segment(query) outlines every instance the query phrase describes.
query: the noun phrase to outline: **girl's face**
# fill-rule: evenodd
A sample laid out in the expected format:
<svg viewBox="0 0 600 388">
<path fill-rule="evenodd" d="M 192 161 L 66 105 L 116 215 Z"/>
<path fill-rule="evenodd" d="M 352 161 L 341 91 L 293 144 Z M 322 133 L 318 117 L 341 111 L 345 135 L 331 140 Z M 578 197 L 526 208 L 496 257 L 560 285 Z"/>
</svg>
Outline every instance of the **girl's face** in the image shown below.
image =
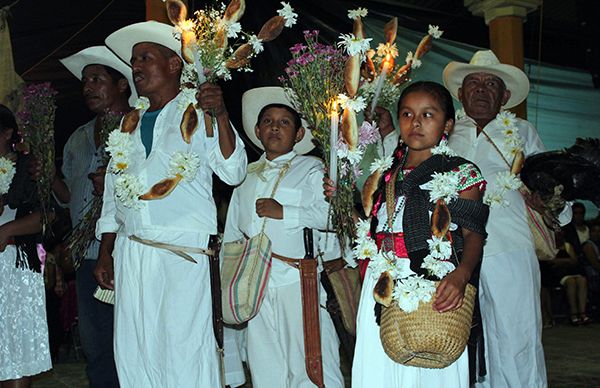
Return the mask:
<svg viewBox="0 0 600 388">
<path fill-rule="evenodd" d="M 445 113 L 435 97 L 424 91 L 416 91 L 405 95 L 401 102 L 399 109 L 399 124 L 402 139 L 411 151 L 428 151 L 439 143 L 441 137 L 444 132 L 448 132 L 452 129 L 453 121 L 445 119 Z"/>
</svg>

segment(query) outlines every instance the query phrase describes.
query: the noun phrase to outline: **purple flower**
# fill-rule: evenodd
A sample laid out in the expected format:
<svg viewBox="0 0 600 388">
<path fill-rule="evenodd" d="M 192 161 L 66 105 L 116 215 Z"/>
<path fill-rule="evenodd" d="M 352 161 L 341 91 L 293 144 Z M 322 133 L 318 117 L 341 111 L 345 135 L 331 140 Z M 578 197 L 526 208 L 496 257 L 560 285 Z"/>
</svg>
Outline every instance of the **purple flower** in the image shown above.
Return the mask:
<svg viewBox="0 0 600 388">
<path fill-rule="evenodd" d="M 305 30 L 303 32 L 305 39 L 309 39 L 315 37 L 316 37 L 319 35 L 319 31 L 317 30 Z"/>
<path fill-rule="evenodd" d="M 315 58 L 312 54 L 308 53 L 305 53 L 297 59 L 297 63 L 300 65 L 306 65 L 309 63 L 313 62 L 315 59 Z"/>
<path fill-rule="evenodd" d="M 308 47 L 300 43 L 297 43 L 297 44 L 291 47 L 290 48 L 290 52 L 293 54 L 298 54 L 303 51 Z"/>
<path fill-rule="evenodd" d="M 359 144 L 363 145 L 374 144 L 380 139 L 380 135 L 378 127 L 374 125 L 367 121 L 364 121 L 359 130 Z"/>
</svg>

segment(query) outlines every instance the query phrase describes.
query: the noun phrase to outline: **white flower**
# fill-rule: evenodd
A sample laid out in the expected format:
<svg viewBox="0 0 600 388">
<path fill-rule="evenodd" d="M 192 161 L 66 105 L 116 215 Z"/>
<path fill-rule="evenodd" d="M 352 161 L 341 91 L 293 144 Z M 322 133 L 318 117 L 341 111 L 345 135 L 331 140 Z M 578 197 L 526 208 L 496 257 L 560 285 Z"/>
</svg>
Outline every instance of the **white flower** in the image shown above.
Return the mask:
<svg viewBox="0 0 600 388">
<path fill-rule="evenodd" d="M 434 203 L 439 199 L 443 199 L 447 204 L 458 197 L 458 192 L 459 178 L 457 174 L 453 172 L 447 172 L 445 173 L 436 173 L 432 174 L 432 180 L 426 184 L 425 188 L 430 191 L 430 201 Z"/>
<path fill-rule="evenodd" d="M 452 253 L 452 245 L 450 241 L 443 237 L 439 238 L 433 235 L 431 238 L 427 240 L 430 252 L 430 256 L 440 260 L 446 260 L 450 258 Z"/>
<path fill-rule="evenodd" d="M 413 55 L 412 51 L 409 51 L 407 54 L 405 61 L 407 64 L 410 63 L 412 69 L 415 69 L 421 66 L 422 62 L 417 57 Z"/>
<path fill-rule="evenodd" d="M 506 207 L 510 204 L 504 197 L 504 190 L 486 190 L 484 195 L 483 202 L 491 208 Z"/>
<path fill-rule="evenodd" d="M 429 255 L 424 258 L 421 268 L 428 270 L 429 274 L 438 278 L 441 279 L 449 273 L 455 269 L 455 265 L 449 261 L 444 260 L 440 260 Z"/>
<path fill-rule="evenodd" d="M 516 175 L 512 174 L 508 171 L 498 173 L 495 182 L 497 187 L 506 190 L 516 190 L 520 188 L 523 184 L 521 180 Z"/>
<path fill-rule="evenodd" d="M 457 155 L 448 145 L 448 143 L 446 139 L 442 139 L 439 144 L 431 149 L 431 153 L 435 155 L 436 154 L 440 154 L 445 155 L 450 157 L 454 156 L 458 156 Z"/>
<path fill-rule="evenodd" d="M 144 96 L 140 96 L 136 101 L 134 104 L 134 108 L 142 110 L 148 109 L 150 106 L 150 102 L 148 98 Z"/>
<path fill-rule="evenodd" d="M 139 177 L 129 174 L 122 174 L 115 180 L 115 184 L 114 188 L 116 197 L 120 200 L 125 207 L 135 209 L 140 209 L 143 205 L 138 197 L 144 193 L 144 187 Z"/>
<path fill-rule="evenodd" d="M 277 11 L 278 15 L 283 17 L 285 20 L 285 27 L 290 27 L 294 25 L 296 23 L 298 15 L 296 14 L 290 4 L 285 2 L 281 2 L 283 8 Z"/>
<path fill-rule="evenodd" d="M 357 244 L 353 249 L 353 253 L 355 258 L 361 260 L 366 258 L 370 258 L 377 254 L 377 245 L 371 238 L 363 240 L 360 244 Z"/>
<path fill-rule="evenodd" d="M 198 169 L 200 165 L 200 156 L 195 153 L 183 152 L 179 151 L 174 153 L 171 157 L 169 164 L 168 176 L 173 177 L 177 175 L 181 176 L 184 181 L 188 182 L 192 181 L 195 177 Z"/>
<path fill-rule="evenodd" d="M 412 312 L 417 310 L 420 302 L 429 302 L 436 289 L 434 282 L 416 276 L 413 276 L 397 281 L 393 293 L 393 298 L 397 300 L 399 307 L 406 312 Z"/>
<path fill-rule="evenodd" d="M 194 88 L 181 87 L 181 95 L 182 95 L 178 101 L 178 109 L 182 111 L 184 111 L 189 105 L 190 104 L 197 104 L 196 95 L 197 90 Z"/>
<path fill-rule="evenodd" d="M 368 13 L 368 10 L 365 8 L 360 7 L 358 8 L 353 10 L 349 10 L 348 13 L 348 18 L 352 19 L 353 20 L 359 17 L 366 17 Z"/>
<path fill-rule="evenodd" d="M 377 55 L 381 57 L 384 57 L 389 54 L 391 57 L 396 58 L 398 55 L 398 51 L 397 47 L 395 43 L 391 44 L 387 43 L 380 43 L 377 48 Z"/>
<path fill-rule="evenodd" d="M 354 36 L 351 32 L 350 34 L 340 34 L 341 41 L 337 43 L 339 47 L 345 47 L 346 51 L 350 56 L 359 55 L 364 55 L 370 47 L 371 38 L 363 39 L 358 38 Z"/>
<path fill-rule="evenodd" d="M 377 171 L 379 171 L 383 172 L 388 170 L 392 165 L 393 161 L 393 157 L 390 155 L 388 156 L 383 158 L 377 159 L 373 161 L 370 167 L 370 170 L 371 174 Z"/>
<path fill-rule="evenodd" d="M 400 258 L 393 254 L 395 260 L 393 261 L 394 265 L 392 273 L 393 278 L 397 279 L 401 279 L 416 275 L 414 271 L 410 267 L 410 263 L 411 263 L 410 259 L 406 258 Z"/>
<path fill-rule="evenodd" d="M 129 157 L 132 147 L 132 141 L 130 135 L 122 132 L 118 129 L 114 129 L 109 135 L 106 145 L 105 151 L 110 154 L 111 158 L 109 169 L 112 173 L 117 174 L 125 171 L 129 166 Z"/>
<path fill-rule="evenodd" d="M 234 22 L 236 23 L 232 23 L 228 24 L 227 29 L 227 38 L 237 38 L 238 35 L 241 31 L 241 24 L 238 22 Z"/>
<path fill-rule="evenodd" d="M 251 35 L 248 40 L 248 42 L 252 47 L 253 51 L 257 54 L 263 51 L 264 49 L 262 42 L 262 39 L 260 39 L 255 35 Z"/>
<path fill-rule="evenodd" d="M 8 193 L 11 184 L 13 179 L 16 172 L 14 162 L 4 157 L 0 157 L 0 195 Z"/>
<path fill-rule="evenodd" d="M 338 100 L 342 109 L 348 109 L 355 112 L 360 112 L 366 108 L 366 102 L 365 98 L 361 96 L 357 96 L 354 98 L 350 98 L 344 94 L 338 94 Z"/>
<path fill-rule="evenodd" d="M 221 62 L 215 72 L 215 73 L 218 77 L 223 79 L 226 80 L 231 80 L 231 74 L 229 70 L 226 66 L 224 62 Z"/>
<path fill-rule="evenodd" d="M 508 128 L 509 127 L 515 127 L 516 121 L 516 115 L 509 111 L 505 110 L 498 113 L 495 120 L 496 121 L 498 125 Z"/>
<path fill-rule="evenodd" d="M 439 26 L 431 25 L 429 25 L 428 34 L 432 36 L 435 39 L 439 39 L 443 33 L 443 31 L 439 30 Z"/>
<path fill-rule="evenodd" d="M 359 164 L 362 159 L 364 149 L 360 147 L 357 147 L 351 151 L 345 143 L 341 143 L 344 145 L 337 148 L 337 155 L 339 159 L 344 159 L 345 157 L 352 166 Z"/>
<path fill-rule="evenodd" d="M 366 238 L 368 238 L 368 234 L 370 231 L 370 219 L 366 220 L 361 219 L 356 223 L 357 241 Z"/>
</svg>

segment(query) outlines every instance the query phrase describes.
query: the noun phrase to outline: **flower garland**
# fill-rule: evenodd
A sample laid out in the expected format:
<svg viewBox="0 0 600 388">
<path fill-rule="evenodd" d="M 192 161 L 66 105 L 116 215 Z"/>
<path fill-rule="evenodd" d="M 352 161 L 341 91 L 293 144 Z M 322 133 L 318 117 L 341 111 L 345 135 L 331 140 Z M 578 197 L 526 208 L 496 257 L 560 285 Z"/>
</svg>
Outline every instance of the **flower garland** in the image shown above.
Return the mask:
<svg viewBox="0 0 600 388">
<path fill-rule="evenodd" d="M 140 209 L 143 205 L 140 198 L 145 192 L 145 188 L 140 177 L 134 175 L 127 172 L 129 170 L 131 153 L 133 149 L 133 142 L 130 134 L 122 132 L 118 128 L 110 133 L 107 141 L 106 150 L 111 156 L 111 160 L 108 168 L 110 172 L 118 176 L 115 181 L 115 194 L 125 207 L 133 209 Z M 191 182 L 195 177 L 201 162 L 198 154 L 191 152 L 176 151 L 171 156 L 167 173 L 167 179 L 176 179 L 178 184 L 180 179 L 185 182 Z"/>
<path fill-rule="evenodd" d="M 494 120 L 502 129 L 504 136 L 503 146 L 505 154 L 502 156 L 507 160 L 514 160 L 515 156 L 523 151 L 524 142 L 518 131 L 516 124 L 516 118 L 515 114 L 508 111 L 500 111 Z M 498 173 L 496 178 L 494 190 L 487 190 L 482 201 L 491 208 L 506 207 L 510 205 L 509 201 L 505 197 L 506 191 L 517 190 L 523 185 L 518 176 L 509 171 Z"/>
<path fill-rule="evenodd" d="M 5 157 L 0 157 L 0 195 L 4 195 L 4 194 L 8 193 L 11 184 L 13 179 L 16 172 L 15 165 L 13 161 Z"/>
</svg>

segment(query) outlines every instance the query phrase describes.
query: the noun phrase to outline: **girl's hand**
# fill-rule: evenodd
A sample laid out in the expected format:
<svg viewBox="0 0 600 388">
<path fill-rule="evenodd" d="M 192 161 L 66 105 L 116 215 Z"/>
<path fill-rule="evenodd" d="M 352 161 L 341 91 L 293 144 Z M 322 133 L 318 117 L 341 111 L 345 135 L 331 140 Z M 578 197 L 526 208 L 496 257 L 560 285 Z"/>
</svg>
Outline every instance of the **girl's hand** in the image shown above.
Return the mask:
<svg viewBox="0 0 600 388">
<path fill-rule="evenodd" d="M 334 185 L 333 181 L 329 178 L 325 176 L 323 179 L 323 185 L 324 193 L 325 197 L 330 198 L 334 196 L 335 196 L 336 187 Z"/>
<path fill-rule="evenodd" d="M 467 274 L 459 267 L 447 275 L 440 283 L 437 288 L 433 305 L 433 309 L 441 313 L 458 309 L 462 306 L 466 286 L 471 274 Z"/>
</svg>

